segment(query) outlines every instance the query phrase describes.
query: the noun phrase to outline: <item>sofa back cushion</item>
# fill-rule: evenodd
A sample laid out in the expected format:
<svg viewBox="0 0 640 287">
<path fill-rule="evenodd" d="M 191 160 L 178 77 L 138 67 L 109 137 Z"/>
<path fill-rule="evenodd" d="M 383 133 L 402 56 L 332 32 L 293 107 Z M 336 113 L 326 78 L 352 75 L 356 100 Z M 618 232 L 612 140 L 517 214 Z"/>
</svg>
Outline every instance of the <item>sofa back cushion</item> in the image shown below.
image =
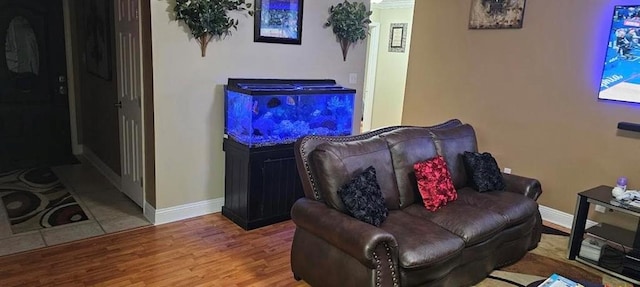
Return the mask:
<svg viewBox="0 0 640 287">
<path fill-rule="evenodd" d="M 346 212 L 345 206 L 337 192 L 343 185 L 347 183 L 355 176 L 361 173 L 370 166 L 375 167 L 377 180 L 385 200 L 385 206 L 390 210 L 399 209 L 398 189 L 396 184 L 391 157 L 386 142 L 381 137 L 376 136 L 368 139 L 346 142 L 326 142 L 319 145 L 310 153 L 310 164 L 314 174 L 317 188 L 326 204 L 342 212 Z"/>
<path fill-rule="evenodd" d="M 459 126 L 447 129 L 438 129 L 430 131 L 436 147 L 437 153 L 445 158 L 448 167 L 455 187 L 457 189 L 467 186 L 467 176 L 463 160 L 463 153 L 466 151 L 477 152 L 477 142 L 474 129 L 469 124 L 465 124 Z"/>
<path fill-rule="evenodd" d="M 419 192 L 414 169 L 414 163 L 421 162 L 438 156 L 436 148 L 429 129 L 418 127 L 408 127 L 394 130 L 380 135 L 380 137 L 386 140 L 390 152 L 399 193 L 399 199 L 400 209 L 422 200 Z"/>
</svg>

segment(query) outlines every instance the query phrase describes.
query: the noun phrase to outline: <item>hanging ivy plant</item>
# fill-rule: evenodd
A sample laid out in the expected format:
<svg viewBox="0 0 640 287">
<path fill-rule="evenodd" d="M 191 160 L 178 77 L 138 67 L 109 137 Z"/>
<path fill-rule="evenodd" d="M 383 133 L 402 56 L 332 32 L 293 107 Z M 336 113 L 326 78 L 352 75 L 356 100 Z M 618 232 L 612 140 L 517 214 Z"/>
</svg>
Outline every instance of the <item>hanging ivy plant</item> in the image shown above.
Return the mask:
<svg viewBox="0 0 640 287">
<path fill-rule="evenodd" d="M 369 33 L 369 25 L 371 21 L 369 18 L 372 12 L 367 10 L 367 7 L 361 2 L 350 2 L 346 0 L 344 2 L 330 7 L 329 12 L 330 16 L 326 23 L 324 24 L 325 28 L 332 27 L 333 32 L 336 36 L 341 45 L 343 56 L 343 60 L 346 61 L 347 53 L 350 45 L 358 42 L 358 41 L 366 39 Z"/>
<path fill-rule="evenodd" d="M 176 0 L 176 6 L 174 7 L 175 17 L 176 21 L 183 21 L 189 28 L 194 38 L 198 40 L 201 48 L 202 58 L 206 53 L 206 48 L 209 42 L 214 38 L 222 38 L 231 35 L 231 30 L 237 30 L 237 26 L 239 21 L 228 16 L 228 11 L 246 11 L 251 16 L 253 16 L 252 3 L 246 3 L 246 0 Z"/>
</svg>

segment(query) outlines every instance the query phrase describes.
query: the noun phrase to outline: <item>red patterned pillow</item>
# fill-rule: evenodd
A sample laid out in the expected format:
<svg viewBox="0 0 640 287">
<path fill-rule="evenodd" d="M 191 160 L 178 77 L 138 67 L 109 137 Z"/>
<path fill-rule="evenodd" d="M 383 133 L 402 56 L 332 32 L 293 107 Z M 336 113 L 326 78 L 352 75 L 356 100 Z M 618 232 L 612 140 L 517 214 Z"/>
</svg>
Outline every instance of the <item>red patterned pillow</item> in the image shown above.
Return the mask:
<svg viewBox="0 0 640 287">
<path fill-rule="evenodd" d="M 423 162 L 414 163 L 414 168 L 419 190 L 426 208 L 431 211 L 435 211 L 440 207 L 446 205 L 447 202 L 457 199 L 457 194 L 453 184 L 451 176 L 444 159 L 441 155 Z"/>
</svg>

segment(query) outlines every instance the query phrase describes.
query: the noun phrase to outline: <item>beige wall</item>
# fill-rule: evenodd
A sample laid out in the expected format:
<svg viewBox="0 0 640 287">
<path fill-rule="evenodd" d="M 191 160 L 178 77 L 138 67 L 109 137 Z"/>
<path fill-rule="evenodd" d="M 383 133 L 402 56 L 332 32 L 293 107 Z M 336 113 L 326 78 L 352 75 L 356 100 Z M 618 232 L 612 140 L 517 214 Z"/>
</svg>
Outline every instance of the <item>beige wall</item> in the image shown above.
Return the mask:
<svg viewBox="0 0 640 287">
<path fill-rule="evenodd" d="M 549 0 L 527 1 L 523 28 L 510 30 L 467 30 L 470 1 L 416 0 L 415 19 L 402 123 L 427 125 L 453 118 L 458 118 L 473 125 L 477 131 L 480 149 L 493 153 L 501 167 L 511 167 L 514 173 L 537 178 L 541 181 L 544 192 L 538 203 L 573 214 L 576 201 L 576 193 L 600 184 L 613 185 L 619 175 L 629 176 L 630 187 L 640 190 L 640 137 L 629 133 L 619 133 L 615 127 L 618 121 L 640 122 L 640 106 L 601 101 L 597 100 L 599 80 L 613 5 L 625 1 L 579 0 Z"/>
<path fill-rule="evenodd" d="M 371 125 L 373 129 L 386 126 L 399 125 L 401 122 L 407 72 L 411 34 L 410 34 L 413 15 L 413 8 L 396 8 L 394 9 L 374 9 L 375 22 L 380 23 L 380 37 L 376 70 L 376 79 L 374 91 L 374 99 Z M 390 23 L 408 23 L 407 47 L 404 53 L 393 52 L 389 52 Z"/>
<path fill-rule="evenodd" d="M 170 19 L 168 12 L 175 5 L 166 1 L 151 1 L 153 54 L 153 65 L 156 165 L 156 208 L 163 208 L 217 198 L 224 196 L 224 154 L 222 150 L 223 120 L 223 86 L 229 77 L 282 78 L 334 78 L 341 84 L 358 90 L 355 111 L 361 111 L 361 95 L 365 56 L 365 45 L 361 43 L 350 49 L 347 61 L 343 62 L 340 47 L 330 29 L 324 29 L 322 25 L 327 19 L 329 6 L 342 1 L 304 1 L 302 45 L 291 45 L 260 43 L 253 43 L 253 17 L 240 16 L 238 30 L 225 40 L 210 42 L 206 58 L 201 58 L 199 48 L 195 40 L 189 39 L 189 33 L 182 25 Z M 357 84 L 348 84 L 349 73 L 358 73 Z M 354 118 L 361 119 L 359 113 Z"/>
</svg>

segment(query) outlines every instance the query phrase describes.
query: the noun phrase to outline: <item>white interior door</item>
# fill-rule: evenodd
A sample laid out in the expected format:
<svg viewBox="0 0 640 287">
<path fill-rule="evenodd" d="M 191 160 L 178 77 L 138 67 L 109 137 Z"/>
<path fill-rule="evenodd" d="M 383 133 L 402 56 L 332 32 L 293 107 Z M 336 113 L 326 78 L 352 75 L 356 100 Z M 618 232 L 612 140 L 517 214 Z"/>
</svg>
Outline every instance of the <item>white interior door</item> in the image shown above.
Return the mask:
<svg viewBox="0 0 640 287">
<path fill-rule="evenodd" d="M 369 29 L 370 34 L 368 42 L 366 67 L 365 78 L 365 84 L 363 96 L 363 106 L 364 106 L 361 132 L 365 132 L 371 130 L 373 107 L 373 102 L 374 98 L 377 66 L 377 62 L 379 46 L 380 30 L 380 24 L 375 22 L 370 24 Z"/>
<path fill-rule="evenodd" d="M 142 164 L 142 149 L 141 100 L 141 70 L 142 64 L 141 57 L 139 7 L 139 0 L 115 0 L 115 28 L 117 57 L 118 91 L 119 106 L 121 165 L 121 187 L 123 192 L 141 207 L 144 203 L 144 196 L 142 186 L 143 181 Z"/>
</svg>

